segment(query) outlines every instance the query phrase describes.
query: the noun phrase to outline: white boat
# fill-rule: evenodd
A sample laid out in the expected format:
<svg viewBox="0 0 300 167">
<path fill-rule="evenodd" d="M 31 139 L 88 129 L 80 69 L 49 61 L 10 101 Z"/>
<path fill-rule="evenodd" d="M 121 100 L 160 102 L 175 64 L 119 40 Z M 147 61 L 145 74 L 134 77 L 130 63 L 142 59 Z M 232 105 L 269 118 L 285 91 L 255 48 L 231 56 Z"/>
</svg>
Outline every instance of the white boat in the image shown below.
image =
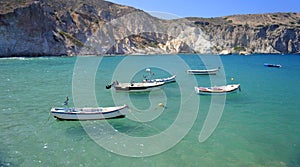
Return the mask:
<svg viewBox="0 0 300 167">
<path fill-rule="evenodd" d="M 265 68 L 266 67 L 270 67 L 281 68 L 283 66 L 279 64 L 274 64 L 264 63 Z"/>
<path fill-rule="evenodd" d="M 166 78 L 161 78 L 153 79 L 154 73 L 151 73 L 151 69 L 149 68 L 146 69 L 147 75 L 143 77 L 146 78 L 142 81 L 145 82 L 149 82 L 147 83 L 156 82 L 166 82 L 164 83 L 175 82 L 176 80 L 176 75 L 171 76 Z"/>
<path fill-rule="evenodd" d="M 60 120 L 98 120 L 105 119 L 120 118 L 124 118 L 125 116 L 125 111 L 123 112 L 120 111 L 128 108 L 126 104 L 122 106 L 109 107 L 105 107 L 89 108 L 90 107 L 84 108 L 63 108 L 55 107 L 51 109 L 51 112 L 54 117 Z"/>
<path fill-rule="evenodd" d="M 219 71 L 220 67 L 218 68 L 213 69 L 201 70 L 187 70 L 188 75 L 189 74 L 202 75 L 214 75 Z"/>
<path fill-rule="evenodd" d="M 238 90 L 240 90 L 240 84 L 232 84 L 230 85 L 221 86 L 207 87 L 196 87 L 194 88 L 196 92 L 196 93 L 201 94 L 225 94 L 234 92 Z"/>
<path fill-rule="evenodd" d="M 173 75 L 173 76 L 165 78 L 153 79 L 146 79 L 142 81 L 145 82 L 149 82 L 147 83 L 156 82 L 163 82 L 168 83 L 177 81 L 176 80 L 176 75 Z"/>
<path fill-rule="evenodd" d="M 112 87 L 114 87 L 116 91 L 133 92 L 144 92 L 151 91 L 156 89 L 160 89 L 161 87 L 165 82 L 149 82 L 133 83 L 135 82 L 129 83 L 118 83 L 117 81 L 110 85 L 107 85 L 106 88 L 108 89 Z"/>
</svg>

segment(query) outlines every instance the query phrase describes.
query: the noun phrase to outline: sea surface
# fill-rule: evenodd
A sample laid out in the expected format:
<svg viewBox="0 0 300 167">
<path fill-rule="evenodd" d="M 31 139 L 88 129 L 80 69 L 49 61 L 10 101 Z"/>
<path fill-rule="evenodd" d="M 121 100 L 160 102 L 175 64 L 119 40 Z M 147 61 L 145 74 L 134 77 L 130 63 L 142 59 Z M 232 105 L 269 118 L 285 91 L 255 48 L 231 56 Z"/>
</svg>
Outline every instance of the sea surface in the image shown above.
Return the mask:
<svg viewBox="0 0 300 167">
<path fill-rule="evenodd" d="M 137 166 L 235 166 L 239 167 L 256 166 L 286 166 L 295 167 L 300 165 L 300 55 L 253 55 L 243 56 L 235 55 L 225 56 L 188 54 L 186 55 L 166 55 L 122 56 L 98 57 L 94 56 L 78 57 L 3 58 L 0 61 L 0 166 L 128 166 L 132 167 Z M 68 107 L 97 106 L 110 106 L 127 104 L 129 108 L 125 118 L 120 119 L 89 121 L 57 121 L 49 112 L 52 107 L 62 107 L 67 95 L 69 99 Z M 160 89 L 149 93 L 120 93 L 113 90 L 104 87 L 116 80 L 120 82 L 141 82 L 145 77 L 156 78 L 166 77 L 176 74 L 177 82 L 166 84 Z M 195 93 L 194 86 L 211 86 L 235 83 L 241 84 L 241 91 L 232 94 L 215 96 L 200 96 Z M 206 69 L 220 67 L 220 71 L 214 76 L 202 76 L 188 75 L 185 70 L 192 69 Z M 264 63 L 282 64 L 282 68 L 276 68 L 264 67 Z M 207 133 L 202 132 L 205 126 L 209 129 Z M 146 72 L 146 68 L 150 68 L 150 72 Z"/>
</svg>

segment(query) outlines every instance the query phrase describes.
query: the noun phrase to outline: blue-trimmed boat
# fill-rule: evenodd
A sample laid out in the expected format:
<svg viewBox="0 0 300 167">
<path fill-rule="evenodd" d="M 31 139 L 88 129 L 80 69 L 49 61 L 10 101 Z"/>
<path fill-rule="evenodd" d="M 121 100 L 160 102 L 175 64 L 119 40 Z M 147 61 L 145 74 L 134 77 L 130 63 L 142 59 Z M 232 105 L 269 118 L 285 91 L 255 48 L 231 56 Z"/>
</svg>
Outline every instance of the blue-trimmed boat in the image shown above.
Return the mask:
<svg viewBox="0 0 300 167">
<path fill-rule="evenodd" d="M 165 83 L 176 82 L 176 75 L 172 75 L 172 76 L 164 78 L 158 78 L 154 79 L 154 77 L 153 79 L 154 73 L 151 73 L 151 69 L 149 68 L 146 69 L 147 75 L 143 77 L 146 78 L 142 81 L 148 83 L 163 82 Z"/>
<path fill-rule="evenodd" d="M 60 120 L 98 120 L 105 119 L 120 118 L 124 118 L 125 116 L 125 110 L 129 107 L 126 105 L 122 105 L 124 106 L 106 107 L 101 107 L 93 108 L 89 107 L 85 108 L 63 108 L 55 107 L 51 109 L 51 112 L 54 117 Z"/>
<path fill-rule="evenodd" d="M 164 83 L 176 82 L 176 75 L 173 75 L 173 76 L 165 78 L 151 79 L 146 79 L 142 81 L 144 82 L 152 83 L 155 82 L 166 82 Z"/>
<path fill-rule="evenodd" d="M 200 75 L 216 75 L 216 74 L 220 69 L 220 67 L 214 69 L 200 70 L 187 70 L 188 75 L 189 74 Z"/>
<path fill-rule="evenodd" d="M 264 63 L 265 68 L 266 67 L 270 67 L 281 68 L 283 66 L 279 64 L 274 64 Z"/>
</svg>

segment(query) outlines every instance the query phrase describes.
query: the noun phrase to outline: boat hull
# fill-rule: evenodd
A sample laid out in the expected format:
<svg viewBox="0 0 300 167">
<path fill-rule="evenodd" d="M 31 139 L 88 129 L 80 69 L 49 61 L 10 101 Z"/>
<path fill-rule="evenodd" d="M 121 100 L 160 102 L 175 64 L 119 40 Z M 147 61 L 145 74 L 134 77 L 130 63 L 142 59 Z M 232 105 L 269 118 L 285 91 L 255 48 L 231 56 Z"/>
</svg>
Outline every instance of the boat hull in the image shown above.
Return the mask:
<svg viewBox="0 0 300 167">
<path fill-rule="evenodd" d="M 283 67 L 279 64 L 272 64 L 264 63 L 265 68 L 266 67 L 271 67 L 280 68 Z"/>
<path fill-rule="evenodd" d="M 157 82 L 153 83 L 121 83 L 117 85 L 114 85 L 114 87 L 116 91 L 129 92 L 145 92 L 161 89 L 161 86 L 165 83 L 163 82 Z"/>
<path fill-rule="evenodd" d="M 144 82 L 152 83 L 157 82 L 166 82 L 164 83 L 176 82 L 176 75 L 173 75 L 173 76 L 166 78 L 153 79 L 149 80 L 144 80 Z"/>
<path fill-rule="evenodd" d="M 232 93 L 237 92 L 239 89 L 240 91 L 240 84 L 231 84 L 233 85 L 228 85 L 216 87 L 196 87 L 194 88 L 197 94 L 204 95 L 208 95 L 217 94 L 219 95 Z"/>
<path fill-rule="evenodd" d="M 187 70 L 188 75 L 189 74 L 198 75 L 216 75 L 216 74 L 219 70 L 219 68 L 215 68 L 217 69 L 202 70 Z"/>
<path fill-rule="evenodd" d="M 128 107 L 125 105 L 123 106 L 114 107 L 100 108 L 52 108 L 51 111 L 52 115 L 56 118 L 60 120 L 98 120 L 107 119 L 120 118 L 124 118 L 125 116 L 125 112 L 124 110 Z"/>
</svg>

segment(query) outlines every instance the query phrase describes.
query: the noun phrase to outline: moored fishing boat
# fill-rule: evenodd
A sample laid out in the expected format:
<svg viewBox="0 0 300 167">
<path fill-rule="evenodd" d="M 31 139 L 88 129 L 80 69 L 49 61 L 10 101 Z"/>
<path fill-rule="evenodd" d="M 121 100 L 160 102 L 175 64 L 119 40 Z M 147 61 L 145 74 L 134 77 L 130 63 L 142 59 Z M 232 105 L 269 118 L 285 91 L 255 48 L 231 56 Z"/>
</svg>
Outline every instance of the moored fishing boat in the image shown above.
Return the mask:
<svg viewBox="0 0 300 167">
<path fill-rule="evenodd" d="M 238 90 L 240 90 L 240 84 L 232 84 L 230 85 L 219 86 L 209 87 L 196 87 L 194 88 L 196 92 L 196 93 L 201 94 L 225 94 L 234 92 Z"/>
<path fill-rule="evenodd" d="M 189 74 L 200 75 L 214 75 L 220 70 L 220 66 L 219 68 L 212 69 L 202 70 L 187 70 L 188 75 Z"/>
<path fill-rule="evenodd" d="M 160 89 L 161 87 L 165 82 L 149 82 L 133 83 L 135 82 L 129 83 L 120 83 L 116 81 L 112 83 L 114 84 L 108 85 L 106 87 L 107 89 L 111 89 L 109 88 L 114 87 L 116 91 L 133 92 L 144 92 L 151 91 L 156 89 Z"/>
<path fill-rule="evenodd" d="M 124 106 L 106 107 L 101 107 L 93 108 L 89 107 L 81 108 L 69 108 L 57 107 L 51 108 L 51 112 L 54 117 L 60 120 L 98 120 L 105 119 L 120 118 L 124 118 L 125 116 L 125 112 L 124 110 L 128 108 L 127 105 L 122 105 Z"/>
<path fill-rule="evenodd" d="M 173 75 L 173 76 L 165 78 L 153 79 L 146 79 L 142 81 L 145 82 L 149 82 L 147 83 L 156 82 L 163 82 L 168 83 L 177 81 L 176 80 L 176 75 Z"/>
<path fill-rule="evenodd" d="M 151 73 L 151 69 L 149 68 L 146 69 L 147 75 L 143 77 L 146 78 L 142 81 L 145 82 L 151 83 L 156 82 L 163 82 L 168 83 L 177 81 L 176 80 L 176 75 L 171 76 L 169 77 L 163 78 L 159 78 L 155 79 L 153 78 L 155 74 L 153 73 Z"/>
<path fill-rule="evenodd" d="M 274 64 L 264 63 L 265 68 L 266 67 L 270 67 L 281 68 L 283 66 L 279 64 Z"/>
</svg>

